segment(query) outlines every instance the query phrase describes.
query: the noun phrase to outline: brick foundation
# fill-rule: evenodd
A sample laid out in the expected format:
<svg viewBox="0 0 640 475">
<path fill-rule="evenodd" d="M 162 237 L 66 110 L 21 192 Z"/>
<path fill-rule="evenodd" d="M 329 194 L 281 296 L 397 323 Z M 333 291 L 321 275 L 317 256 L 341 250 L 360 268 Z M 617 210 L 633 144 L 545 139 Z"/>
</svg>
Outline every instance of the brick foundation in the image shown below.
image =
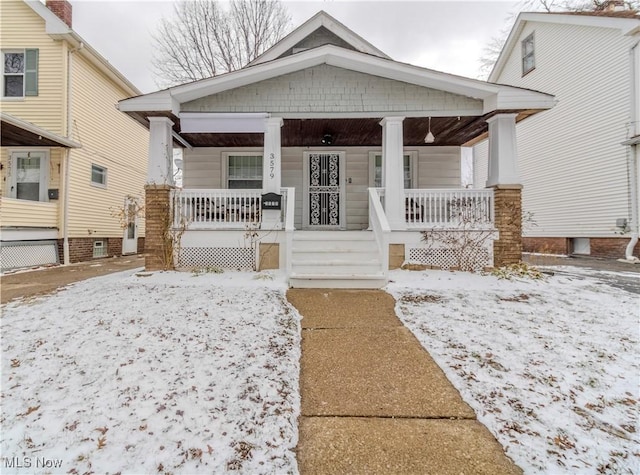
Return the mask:
<svg viewBox="0 0 640 475">
<path fill-rule="evenodd" d="M 626 248 L 631 238 L 626 236 L 624 237 L 600 238 L 589 238 L 590 242 L 590 257 L 617 259 L 625 257 Z M 568 255 L 572 253 L 570 238 L 523 237 L 525 252 L 549 254 L 561 254 Z M 640 258 L 640 243 L 635 246 L 633 255 Z"/>
<path fill-rule="evenodd" d="M 86 237 L 88 238 L 69 238 L 69 257 L 70 263 L 74 263 L 86 261 L 94 259 L 93 255 L 94 241 L 103 241 L 107 249 L 107 254 L 103 257 L 120 256 L 122 253 L 122 238 Z M 64 262 L 64 242 L 62 238 L 57 240 L 59 260 L 60 264 Z"/>
<path fill-rule="evenodd" d="M 522 187 L 518 185 L 497 185 L 493 187 L 494 193 L 495 225 L 499 232 L 499 239 L 494 242 L 494 267 L 500 267 L 517 263 L 521 261 L 522 257 L 522 208 L 521 193 Z"/>
<path fill-rule="evenodd" d="M 170 228 L 172 219 L 170 211 L 170 194 L 173 187 L 169 185 L 145 185 L 145 268 L 149 271 L 174 269 L 174 265 L 172 257 L 172 249 L 168 248 L 173 245 L 167 241 L 167 233 Z"/>
<path fill-rule="evenodd" d="M 558 254 L 565 255 L 569 254 L 569 242 L 567 238 L 526 237 L 525 237 L 523 239 L 523 251 L 531 253 L 552 254 Z"/>
</svg>

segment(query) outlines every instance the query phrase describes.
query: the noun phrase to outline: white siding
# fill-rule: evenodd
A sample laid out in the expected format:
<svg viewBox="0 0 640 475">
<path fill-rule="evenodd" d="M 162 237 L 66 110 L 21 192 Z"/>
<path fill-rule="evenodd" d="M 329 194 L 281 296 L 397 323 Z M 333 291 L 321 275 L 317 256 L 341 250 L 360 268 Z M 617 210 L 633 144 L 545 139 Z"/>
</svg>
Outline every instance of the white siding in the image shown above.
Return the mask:
<svg viewBox="0 0 640 475">
<path fill-rule="evenodd" d="M 623 37 L 618 29 L 530 22 L 522 30 L 518 43 L 535 30 L 535 69 L 525 76 L 521 76 L 520 46 L 515 47 L 502 72 L 495 82 L 528 88 L 554 94 L 559 102 L 555 108 L 527 119 L 517 126 L 519 164 L 522 176 L 524 210 L 532 212 L 536 225 L 526 233 L 530 236 L 563 237 L 587 237 L 614 236 L 616 218 L 629 216 L 629 190 L 627 170 L 627 149 L 620 144 L 627 138 L 631 111 L 631 76 L 629 50 L 638 38 Z M 486 183 L 486 142 L 475 147 L 474 179 L 477 187 Z"/>
<path fill-rule="evenodd" d="M 302 205 L 304 184 L 303 169 L 303 152 L 316 151 L 344 151 L 346 160 L 345 173 L 345 180 L 351 179 L 351 183 L 346 182 L 346 199 L 347 229 L 352 230 L 366 229 L 368 225 L 368 204 L 369 172 L 369 152 L 380 152 L 381 148 L 361 147 L 349 147 L 338 149 L 290 147 L 282 149 L 282 186 L 296 188 L 296 214 L 295 225 L 298 230 L 302 228 Z M 417 152 L 418 179 L 417 188 L 459 188 L 461 183 L 460 170 L 460 147 L 418 147 L 405 150 Z M 190 151 L 185 149 L 184 155 L 183 188 L 226 188 L 222 178 L 224 153 L 243 151 L 263 151 L 259 148 L 242 149 L 234 148 L 197 148 Z"/>
</svg>

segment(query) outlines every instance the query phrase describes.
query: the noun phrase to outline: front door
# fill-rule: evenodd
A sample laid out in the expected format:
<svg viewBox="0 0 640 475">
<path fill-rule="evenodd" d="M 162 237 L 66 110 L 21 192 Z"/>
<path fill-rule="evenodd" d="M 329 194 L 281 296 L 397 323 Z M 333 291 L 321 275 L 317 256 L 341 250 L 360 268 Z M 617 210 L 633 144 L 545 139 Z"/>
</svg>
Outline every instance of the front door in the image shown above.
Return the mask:
<svg viewBox="0 0 640 475">
<path fill-rule="evenodd" d="M 137 253 L 138 227 L 138 217 L 139 207 L 136 199 L 131 197 L 126 197 L 124 205 L 125 224 L 124 231 L 122 251 L 122 254 L 132 254 Z"/>
<path fill-rule="evenodd" d="M 305 190 L 303 198 L 304 228 L 309 229 L 344 229 L 344 212 L 345 208 L 344 195 L 344 154 L 340 152 L 305 152 L 304 160 Z"/>
</svg>

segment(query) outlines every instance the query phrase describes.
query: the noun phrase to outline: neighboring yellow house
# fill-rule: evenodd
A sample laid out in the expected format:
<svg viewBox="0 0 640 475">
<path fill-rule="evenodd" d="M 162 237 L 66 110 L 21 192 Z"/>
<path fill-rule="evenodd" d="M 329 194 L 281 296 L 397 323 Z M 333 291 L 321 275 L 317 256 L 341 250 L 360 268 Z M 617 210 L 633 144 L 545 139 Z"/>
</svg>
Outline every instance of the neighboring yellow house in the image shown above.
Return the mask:
<svg viewBox="0 0 640 475">
<path fill-rule="evenodd" d="M 140 218 L 145 180 L 149 138 L 145 128 L 116 109 L 118 101 L 141 93 L 97 52 L 72 30 L 72 7 L 67 0 L 32 1 L 28 0 L 3 0 L 0 4 L 0 43 L 2 58 L 1 96 L 0 100 L 1 120 L 0 266 L 5 269 L 61 262 L 66 264 L 100 257 L 140 252 L 144 245 L 144 226 Z"/>
</svg>

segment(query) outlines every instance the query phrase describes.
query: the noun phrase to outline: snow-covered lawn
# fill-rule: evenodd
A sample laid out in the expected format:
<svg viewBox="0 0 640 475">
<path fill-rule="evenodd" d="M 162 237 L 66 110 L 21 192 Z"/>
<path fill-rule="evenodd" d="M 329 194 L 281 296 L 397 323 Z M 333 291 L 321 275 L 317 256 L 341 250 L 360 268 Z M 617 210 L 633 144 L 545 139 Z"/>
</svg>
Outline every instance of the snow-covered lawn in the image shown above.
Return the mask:
<svg viewBox="0 0 640 475">
<path fill-rule="evenodd" d="M 387 290 L 397 298 L 396 312 L 427 349 L 484 423 L 504 447 L 507 453 L 527 474 L 640 473 L 639 381 L 640 375 L 640 296 L 613 288 L 589 276 L 590 270 L 576 270 L 577 277 L 556 275 L 542 280 L 500 280 L 495 277 L 457 272 L 428 271 L 424 272 L 393 271 Z"/>
<path fill-rule="evenodd" d="M 49 297 L 5 305 L 2 310 L 1 440 L 1 473 L 220 473 L 297 473 L 295 454 L 299 408 L 299 315 L 286 301 L 284 280 L 259 280 L 251 273 L 226 273 L 222 274 L 158 273 L 143 278 L 130 271 L 87 280 Z"/>
<path fill-rule="evenodd" d="M 284 279 L 255 279 L 265 274 L 229 272 L 221 274 L 157 273 L 144 277 L 130 271 L 80 282 L 52 296 L 5 305 L 2 309 L 1 439 L 2 473 L 297 473 L 295 454 L 299 408 L 298 380 L 300 349 L 299 315 L 286 301 Z M 640 366 L 640 296 L 601 283 L 587 270 L 573 270 L 573 275 L 558 275 L 541 280 L 500 280 L 492 276 L 454 272 L 393 271 L 387 290 L 397 298 L 397 313 L 437 361 L 512 458 L 527 474 L 640 473 L 638 409 Z"/>
</svg>

